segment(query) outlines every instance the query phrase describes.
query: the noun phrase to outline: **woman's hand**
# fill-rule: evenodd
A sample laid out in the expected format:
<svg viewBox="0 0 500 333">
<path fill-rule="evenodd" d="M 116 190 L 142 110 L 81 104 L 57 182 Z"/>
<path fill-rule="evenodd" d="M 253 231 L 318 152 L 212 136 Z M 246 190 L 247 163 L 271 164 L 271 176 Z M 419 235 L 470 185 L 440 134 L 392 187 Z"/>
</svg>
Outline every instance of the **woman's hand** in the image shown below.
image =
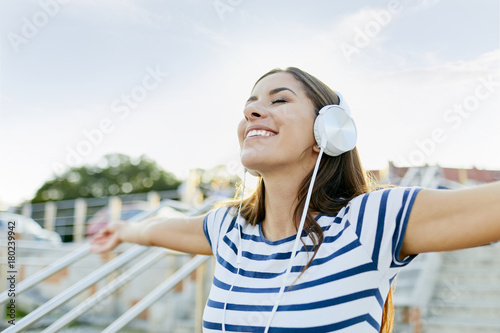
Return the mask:
<svg viewBox="0 0 500 333">
<path fill-rule="evenodd" d="M 92 238 L 91 243 L 91 247 L 90 251 L 93 253 L 101 253 L 111 251 L 123 241 L 120 236 L 121 230 L 127 226 L 128 222 L 112 222 L 107 225 L 102 229 Z"/>
</svg>

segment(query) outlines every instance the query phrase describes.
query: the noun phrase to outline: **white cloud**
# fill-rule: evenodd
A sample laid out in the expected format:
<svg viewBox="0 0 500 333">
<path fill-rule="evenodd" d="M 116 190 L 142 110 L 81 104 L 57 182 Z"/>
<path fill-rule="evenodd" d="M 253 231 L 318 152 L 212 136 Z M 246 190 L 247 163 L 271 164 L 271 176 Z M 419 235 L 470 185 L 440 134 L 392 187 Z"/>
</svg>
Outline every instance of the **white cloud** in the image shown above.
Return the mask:
<svg viewBox="0 0 500 333">
<path fill-rule="evenodd" d="M 372 78 L 368 78 L 363 84 L 366 88 L 363 94 L 368 98 L 357 105 L 371 121 L 363 127 L 369 136 L 366 140 L 368 151 L 381 151 L 389 158 L 397 160 L 403 157 L 407 160 L 412 153 L 419 149 L 418 143 L 427 142 L 436 128 L 444 131 L 447 140 L 435 145 L 421 162 L 468 166 L 475 164 L 485 167 L 500 165 L 500 158 L 488 152 L 474 158 L 463 152 L 473 152 L 485 146 L 498 150 L 500 146 L 500 135 L 497 127 L 500 122 L 500 73 L 497 68 L 500 57 L 500 50 L 494 50 L 469 61 L 442 62 L 438 65 L 427 67 L 423 66 L 390 73 L 380 73 Z M 487 98 L 479 100 L 479 104 L 470 111 L 464 110 L 462 114 L 450 111 L 458 105 L 465 109 L 466 101 L 473 101 L 479 85 L 481 94 L 488 94 Z M 370 130 L 371 124 L 381 124 L 378 130 Z M 376 116 L 369 117 L 369 109 L 376 110 Z M 491 84 L 485 85 L 488 80 Z"/>
<path fill-rule="evenodd" d="M 411 0 L 403 0 L 403 3 L 407 3 L 405 5 L 409 4 L 409 8 L 408 13 L 414 13 L 421 10 L 425 10 L 430 8 L 436 5 L 442 1 L 440 0 L 419 0 L 415 1 Z"/>
<path fill-rule="evenodd" d="M 89 11 L 103 17 L 109 22 L 133 22 L 145 25 L 159 30 L 162 26 L 161 23 L 169 22 L 173 19 L 170 13 L 165 7 L 160 6 L 157 11 L 147 9 L 147 3 L 143 3 L 131 0 L 108 0 L 104 1 L 94 0 L 72 0 L 69 4 L 85 11 Z"/>
</svg>

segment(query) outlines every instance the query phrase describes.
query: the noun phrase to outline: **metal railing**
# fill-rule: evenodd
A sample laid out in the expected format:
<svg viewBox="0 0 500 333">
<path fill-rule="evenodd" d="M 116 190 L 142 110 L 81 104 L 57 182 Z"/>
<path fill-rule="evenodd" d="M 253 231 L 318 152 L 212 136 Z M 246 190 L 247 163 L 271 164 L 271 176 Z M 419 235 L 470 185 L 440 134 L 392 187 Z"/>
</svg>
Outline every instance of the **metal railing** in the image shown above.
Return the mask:
<svg viewBox="0 0 500 333">
<path fill-rule="evenodd" d="M 139 302 L 117 319 L 102 332 L 105 333 L 112 333 L 117 332 L 124 327 L 163 296 L 177 285 L 181 281 L 202 264 L 206 262 L 211 257 L 205 256 L 197 255 L 175 273 L 146 296 Z"/>
<path fill-rule="evenodd" d="M 18 321 L 15 326 L 8 327 L 4 332 L 9 333 L 22 331 L 31 326 L 49 313 L 58 308 L 91 286 L 142 254 L 149 253 L 146 258 L 130 268 L 115 279 L 98 292 L 50 325 L 44 332 L 55 332 L 65 327 L 96 304 L 112 294 L 122 286 L 167 254 L 174 252 L 164 249 L 135 245 L 116 258 L 109 262 L 75 284 L 57 295 Z M 176 285 L 189 274 L 208 260 L 209 256 L 196 256 L 187 264 L 182 267 L 167 280 L 113 323 L 109 330 L 112 331 L 116 327 L 123 327 Z M 16 295 L 20 294 L 58 272 L 81 259 L 89 254 L 90 245 L 86 244 L 45 268 L 29 278 L 19 283 L 16 287 Z M 201 207 L 186 214 L 192 216 L 201 214 L 209 210 L 220 198 L 207 199 Z M 133 217 L 130 221 L 135 222 L 140 221 L 154 214 L 163 207 L 172 202 L 166 201 L 157 208 Z M 9 301 L 8 290 L 0 294 L 0 305 Z M 139 313 L 137 309 L 142 309 Z"/>
<path fill-rule="evenodd" d="M 16 287 L 16 294 L 18 295 L 35 285 L 86 256 L 90 254 L 90 244 L 84 244 L 78 249 L 55 262 L 31 277 L 19 283 Z M 151 216 L 168 203 L 167 202 L 150 211 L 139 214 L 128 221 L 132 222 L 137 222 Z M 0 305 L 7 302 L 9 298 L 7 290 L 0 294 Z"/>
<path fill-rule="evenodd" d="M 69 254 L 43 269 L 37 274 L 30 277 L 25 280 L 21 281 L 16 287 L 16 294 L 18 295 L 58 272 L 64 268 L 81 259 L 89 254 L 90 245 L 86 244 L 74 252 Z M 4 304 L 9 300 L 8 291 L 5 291 L 0 294 L 0 305 Z"/>
<path fill-rule="evenodd" d="M 139 274 L 144 270 L 165 256 L 167 252 L 162 249 L 154 249 L 151 253 L 138 264 L 133 266 L 119 276 L 84 302 L 80 304 L 48 327 L 42 332 L 56 332 L 63 328 L 88 311 L 95 305 L 113 293 L 119 288 L 128 282 Z"/>
<path fill-rule="evenodd" d="M 39 320 L 52 311 L 58 308 L 69 300 L 76 296 L 86 289 L 124 265 L 134 258 L 145 252 L 148 248 L 144 247 L 134 246 L 115 259 L 111 261 L 74 285 L 61 293 L 33 311 L 20 320 L 16 325 L 9 328 L 4 331 L 5 333 L 14 332 L 19 332 L 28 327 Z"/>
</svg>

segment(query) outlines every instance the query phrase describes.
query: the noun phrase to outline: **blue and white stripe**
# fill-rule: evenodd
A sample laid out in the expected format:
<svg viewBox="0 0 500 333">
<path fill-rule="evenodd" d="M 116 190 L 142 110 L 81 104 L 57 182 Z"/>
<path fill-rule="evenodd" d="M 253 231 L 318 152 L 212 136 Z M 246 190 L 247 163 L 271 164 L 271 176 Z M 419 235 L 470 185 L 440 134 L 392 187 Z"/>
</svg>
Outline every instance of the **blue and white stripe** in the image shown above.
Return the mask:
<svg viewBox="0 0 500 333">
<path fill-rule="evenodd" d="M 391 188 L 361 195 L 355 198 L 335 216 L 319 215 L 316 219 L 324 232 L 324 241 L 311 265 L 297 281 L 297 278 L 312 254 L 312 244 L 308 236 L 303 237 L 308 249 L 303 247 L 297 253 L 287 283 L 286 289 L 271 325 L 270 332 L 379 332 L 383 306 L 393 277 L 414 258 L 398 259 L 411 209 L 419 188 Z M 222 314 L 226 300 L 226 332 L 263 332 L 283 280 L 294 242 L 295 236 L 276 241 L 269 241 L 263 236 L 260 223 L 255 226 L 243 223 L 241 237 L 241 263 L 238 271 L 237 259 L 239 240 L 235 209 L 223 207 L 208 214 L 204 222 L 204 230 L 216 259 L 216 265 L 213 283 L 205 310 L 203 321 L 204 332 L 222 331 Z M 228 298 L 228 292 L 234 282 L 233 288 Z"/>
</svg>

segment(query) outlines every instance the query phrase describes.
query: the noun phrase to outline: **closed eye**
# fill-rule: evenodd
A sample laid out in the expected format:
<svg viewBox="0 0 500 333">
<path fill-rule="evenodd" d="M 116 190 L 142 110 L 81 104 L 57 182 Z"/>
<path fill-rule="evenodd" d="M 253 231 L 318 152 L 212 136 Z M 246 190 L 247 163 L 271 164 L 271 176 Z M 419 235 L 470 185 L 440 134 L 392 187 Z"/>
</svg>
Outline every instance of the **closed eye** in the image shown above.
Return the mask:
<svg viewBox="0 0 500 333">
<path fill-rule="evenodd" d="M 287 101 L 283 99 L 279 99 L 272 101 L 271 105 L 272 104 L 281 103 L 286 103 Z"/>
</svg>

